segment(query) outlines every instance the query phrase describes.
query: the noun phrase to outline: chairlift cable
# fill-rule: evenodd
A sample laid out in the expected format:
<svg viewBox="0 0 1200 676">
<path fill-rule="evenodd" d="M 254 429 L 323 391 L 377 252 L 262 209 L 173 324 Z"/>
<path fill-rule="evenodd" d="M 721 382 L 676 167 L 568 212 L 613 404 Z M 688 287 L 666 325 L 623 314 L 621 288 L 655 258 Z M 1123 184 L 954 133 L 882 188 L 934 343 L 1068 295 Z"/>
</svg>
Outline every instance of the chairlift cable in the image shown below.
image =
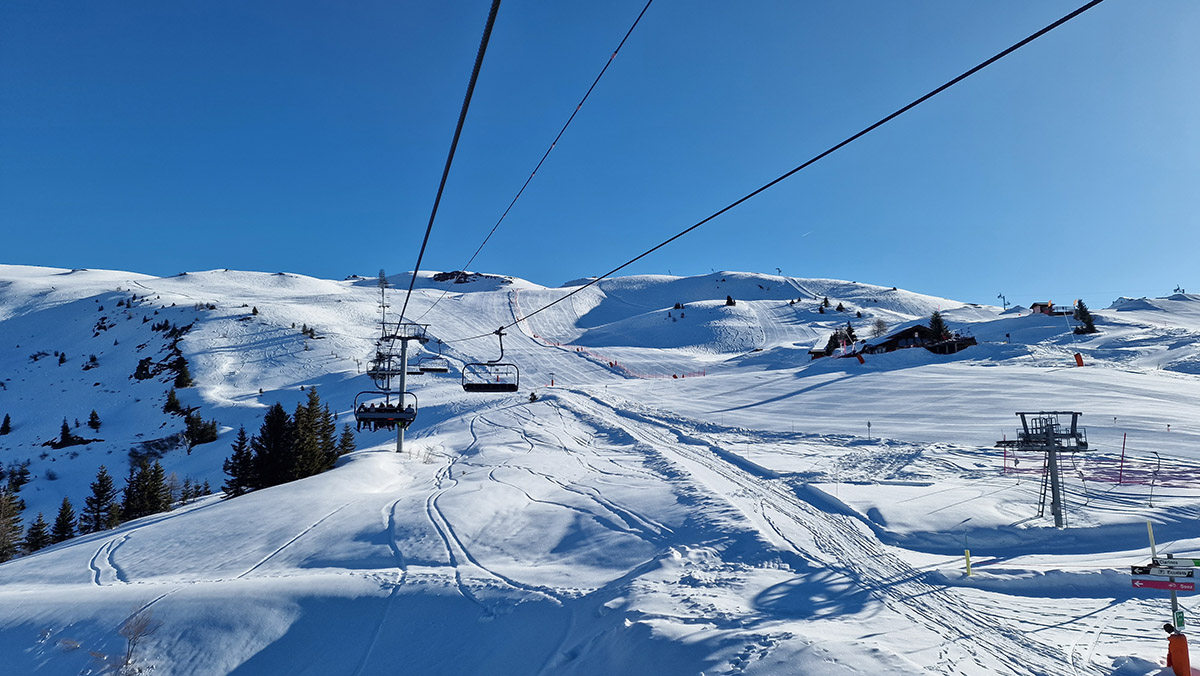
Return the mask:
<svg viewBox="0 0 1200 676">
<path fill-rule="evenodd" d="M 1092 0 L 1087 3 L 982 62 L 847 138 L 700 221 L 573 291 L 501 327 L 506 330 L 592 286 L 702 226 L 851 143 L 987 67 L 1080 15 L 1105 0 Z M 461 342 L 493 336 L 494 332 L 479 335 L 447 342 Z"/>
<path fill-rule="evenodd" d="M 500 4 L 500 0 L 493 0 L 479 47 L 450 148 L 448 154 L 428 223 L 400 315 L 400 323 L 404 321 L 405 314 L 429 239 L 440 202 L 463 127 L 473 93 Z"/>
<path fill-rule="evenodd" d="M 605 73 L 654 0 L 648 0 L 646 4 L 628 30 L 586 92 L 541 158 L 493 227 L 467 262 L 459 268 L 459 275 L 456 280 L 469 269 L 472 263 L 489 241 L 533 179 L 557 144 Z M 449 286 L 437 299 L 416 321 L 420 321 L 427 314 L 449 293 Z"/>
</svg>

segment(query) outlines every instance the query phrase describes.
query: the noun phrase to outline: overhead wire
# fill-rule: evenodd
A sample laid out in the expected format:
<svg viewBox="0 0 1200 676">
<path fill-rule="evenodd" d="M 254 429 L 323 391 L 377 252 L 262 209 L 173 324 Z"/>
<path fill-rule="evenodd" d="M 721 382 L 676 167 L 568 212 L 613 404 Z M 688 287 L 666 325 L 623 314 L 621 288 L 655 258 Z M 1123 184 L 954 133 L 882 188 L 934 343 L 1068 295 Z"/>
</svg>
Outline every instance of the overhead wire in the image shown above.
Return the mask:
<svg viewBox="0 0 1200 676">
<path fill-rule="evenodd" d="M 869 133 L 1030 43 L 1096 6 L 1105 0 L 1092 0 L 948 81 L 845 139 L 823 151 L 783 174 L 669 238 L 561 297 L 500 327 L 497 331 L 445 342 L 462 342 L 488 337 L 518 324 L 564 301 L 695 230 L 702 226 Z"/>
<path fill-rule="evenodd" d="M 443 193 L 471 100 L 498 11 L 500 0 L 493 0 L 477 54 L 452 141 L 420 249 L 400 315 L 400 322 L 404 321 L 405 312 L 413 291 Z"/>
<path fill-rule="evenodd" d="M 467 262 L 460 269 L 455 281 L 461 278 L 497 230 L 531 182 L 587 100 L 649 8 L 654 0 L 648 0 L 586 92 L 530 174 L 489 232 Z M 450 291 L 449 286 L 417 320 L 418 322 L 438 305 Z"/>
</svg>

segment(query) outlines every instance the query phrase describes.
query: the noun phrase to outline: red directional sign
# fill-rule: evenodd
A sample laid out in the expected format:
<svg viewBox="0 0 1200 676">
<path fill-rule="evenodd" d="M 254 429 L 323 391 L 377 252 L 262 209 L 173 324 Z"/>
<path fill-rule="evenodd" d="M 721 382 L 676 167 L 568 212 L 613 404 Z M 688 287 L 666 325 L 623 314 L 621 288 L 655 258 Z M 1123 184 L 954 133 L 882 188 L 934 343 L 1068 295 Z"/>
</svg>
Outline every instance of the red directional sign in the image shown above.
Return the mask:
<svg viewBox="0 0 1200 676">
<path fill-rule="evenodd" d="M 1156 580 L 1134 579 L 1131 584 L 1135 588 L 1146 588 L 1167 590 L 1180 591 L 1195 591 L 1195 583 L 1191 582 L 1175 582 L 1163 580 Z"/>
</svg>

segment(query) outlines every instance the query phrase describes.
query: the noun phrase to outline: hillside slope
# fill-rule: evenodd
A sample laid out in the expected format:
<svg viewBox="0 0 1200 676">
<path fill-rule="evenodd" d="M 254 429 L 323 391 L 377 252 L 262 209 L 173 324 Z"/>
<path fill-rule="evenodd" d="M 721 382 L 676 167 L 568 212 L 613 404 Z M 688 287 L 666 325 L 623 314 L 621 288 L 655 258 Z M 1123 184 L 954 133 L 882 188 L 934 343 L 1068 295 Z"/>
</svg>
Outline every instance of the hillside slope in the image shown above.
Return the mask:
<svg viewBox="0 0 1200 676">
<path fill-rule="evenodd" d="M 1096 315 L 1100 334 L 1077 336 L 1068 319 L 1010 312 L 854 282 L 723 272 L 697 277 L 644 276 L 607 280 L 509 330 L 503 357 L 521 368 L 520 393 L 464 394 L 457 379 L 463 362 L 497 359 L 500 348 L 490 331 L 573 290 L 481 275 L 462 285 L 423 274 L 409 306 L 454 365 L 452 374 L 412 377 L 422 407 L 399 455 L 390 432 L 357 431 L 359 449 L 328 473 L 224 501 L 215 495 L 0 564 L 0 651 L 15 674 L 103 673 L 125 652 L 120 625 L 141 610 L 161 624 L 136 653 L 153 674 L 509 674 L 1161 674 L 1163 595 L 1131 590 L 1127 566 L 1148 560 L 1145 520 L 1154 521 L 1160 549 L 1199 555 L 1200 428 L 1189 415 L 1200 405 L 1200 298 L 1121 299 Z M 0 266 L 0 415 L 10 413 L 14 431 L 0 438 L 0 461 L 30 464 L 24 519 L 54 512 L 64 496 L 80 505 L 100 464 L 123 478 L 131 450 L 154 450 L 170 473 L 218 487 L 234 430 L 256 431 L 265 407 L 279 400 L 290 410 L 314 387 L 346 423 L 355 393 L 372 387 L 361 370 L 372 349 L 379 294 L 373 279 L 321 280 L 292 275 L 212 270 L 161 279 L 128 273 Z M 1091 449 L 1071 457 L 1067 475 L 1069 529 L 1058 532 L 1038 511 L 1037 458 L 1012 458 L 991 446 L 1017 426 L 1014 411 L 1082 410 Z M 893 330 L 924 321 L 934 309 L 980 344 L 950 357 L 912 349 L 854 359 L 809 359 L 808 348 L 848 322 L 862 335 L 880 318 Z M 139 361 L 170 364 L 183 356 L 196 383 L 177 392 L 184 404 L 219 422 L 219 441 L 186 448 L 182 419 L 161 410 L 175 370 L 136 380 Z M 51 449 L 63 418 L 92 443 Z M 95 408 L 101 429 L 75 428 Z M 963 575 L 963 547 L 975 556 L 973 576 Z M 846 312 L 816 310 L 825 297 Z"/>
</svg>

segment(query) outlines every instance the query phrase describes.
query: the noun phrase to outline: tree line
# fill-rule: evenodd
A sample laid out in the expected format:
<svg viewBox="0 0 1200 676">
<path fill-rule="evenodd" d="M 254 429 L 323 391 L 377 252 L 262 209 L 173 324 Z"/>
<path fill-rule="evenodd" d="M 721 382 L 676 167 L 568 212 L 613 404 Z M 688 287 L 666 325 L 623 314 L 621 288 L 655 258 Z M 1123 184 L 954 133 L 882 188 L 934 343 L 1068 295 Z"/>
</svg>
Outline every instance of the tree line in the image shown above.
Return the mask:
<svg viewBox="0 0 1200 676">
<path fill-rule="evenodd" d="M 268 410 L 256 435 L 248 436 L 244 427 L 240 428 L 232 447 L 232 453 L 224 462 L 223 469 L 228 478 L 222 487 L 227 497 L 236 497 L 257 489 L 264 488 L 315 475 L 332 468 L 339 457 L 356 449 L 355 439 L 349 425 L 345 424 L 339 438 L 334 417 L 327 405 L 323 405 L 315 387 L 309 389 L 307 401 L 299 403 L 291 416 L 278 401 Z"/>
<path fill-rule="evenodd" d="M 186 478 L 180 487 L 173 475 L 168 479 L 159 460 L 139 458 L 131 462 L 124 489 L 119 492 L 105 465 L 100 467 L 94 480 L 90 485 L 91 493 L 84 499 L 84 508 L 78 516 L 69 498 L 64 497 L 53 524 L 47 522 L 41 512 L 27 528 L 22 528 L 20 515 L 25 505 L 18 495 L 19 484 L 14 488 L 13 480 L 0 491 L 0 562 L 62 542 L 77 535 L 111 529 L 126 521 L 171 510 L 177 498 L 184 503 L 212 492 L 207 482 L 197 483 Z"/>
</svg>

